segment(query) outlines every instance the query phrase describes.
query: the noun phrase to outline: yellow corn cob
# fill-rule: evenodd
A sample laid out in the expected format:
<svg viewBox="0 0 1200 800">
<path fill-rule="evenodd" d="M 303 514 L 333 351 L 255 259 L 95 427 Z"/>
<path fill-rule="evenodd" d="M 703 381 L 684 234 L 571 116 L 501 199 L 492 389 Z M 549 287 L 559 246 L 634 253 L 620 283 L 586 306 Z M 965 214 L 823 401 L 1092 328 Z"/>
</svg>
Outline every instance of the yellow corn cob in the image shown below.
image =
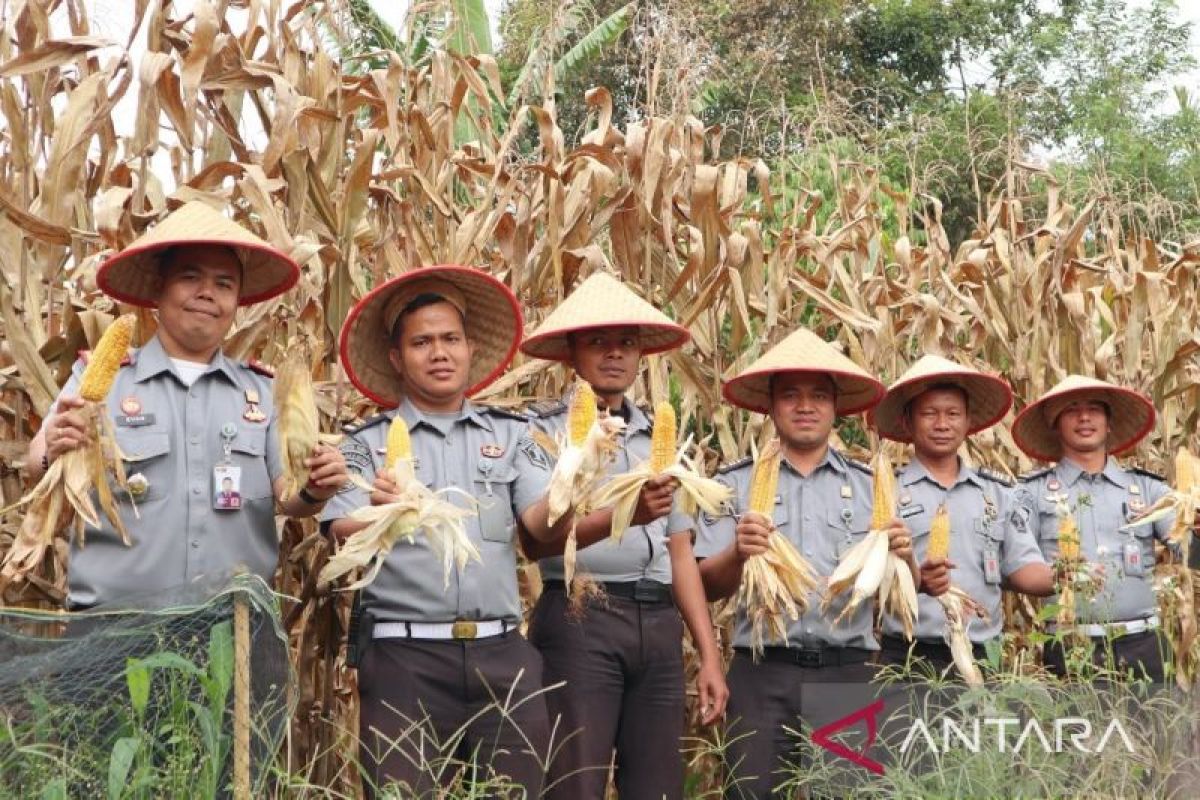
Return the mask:
<svg viewBox="0 0 1200 800">
<path fill-rule="evenodd" d="M 769 446 L 754 464 L 748 495 L 748 507 L 750 511 L 761 514 L 769 519 L 773 517 L 780 469 L 780 459 L 778 449 Z"/>
<path fill-rule="evenodd" d="M 656 406 L 651 445 L 650 469 L 656 476 L 672 465 L 675 459 L 676 434 L 676 418 L 673 406 L 668 402 L 663 401 Z"/>
<path fill-rule="evenodd" d="M 398 459 L 410 459 L 412 455 L 409 429 L 404 419 L 398 413 L 393 419 L 389 427 L 386 449 L 385 466 L 389 470 L 393 468 Z"/>
<path fill-rule="evenodd" d="M 569 445 L 578 447 L 584 444 L 597 417 L 597 406 L 595 394 L 591 386 L 585 381 L 579 380 L 577 384 L 568 414 Z"/>
<path fill-rule="evenodd" d="M 127 351 L 132 338 L 135 316 L 127 313 L 114 321 L 105 331 L 88 361 L 82 376 L 80 386 L 80 394 L 83 399 L 94 402 L 103 401 L 108 393 Z"/>
<path fill-rule="evenodd" d="M 1078 528 L 1073 515 L 1067 513 L 1060 516 L 1058 527 L 1059 549 L 1060 558 L 1068 560 L 1078 560 L 1080 556 L 1080 546 Z"/>
<path fill-rule="evenodd" d="M 1181 493 L 1190 493 L 1195 486 L 1199 477 L 1196 473 L 1196 463 L 1193 457 L 1186 448 L 1179 447 L 1175 460 L 1175 490 Z"/>
<path fill-rule="evenodd" d="M 950 532 L 950 522 L 945 505 L 941 504 L 936 512 L 931 524 L 929 541 L 926 556 L 928 560 L 935 560 L 946 559 L 949 554 Z"/>
<path fill-rule="evenodd" d="M 896 489 L 893 467 L 886 453 L 881 449 L 873 462 L 873 504 L 871 530 L 884 530 L 895 515 Z"/>
</svg>

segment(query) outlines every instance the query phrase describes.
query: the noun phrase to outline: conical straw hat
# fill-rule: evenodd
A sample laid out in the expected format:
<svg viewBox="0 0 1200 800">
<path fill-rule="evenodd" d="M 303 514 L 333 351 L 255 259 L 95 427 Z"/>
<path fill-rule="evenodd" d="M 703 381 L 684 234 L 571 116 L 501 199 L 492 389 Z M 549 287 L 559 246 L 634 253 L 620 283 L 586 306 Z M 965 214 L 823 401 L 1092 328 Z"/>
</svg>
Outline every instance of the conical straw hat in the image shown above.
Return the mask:
<svg viewBox="0 0 1200 800">
<path fill-rule="evenodd" d="M 1140 393 L 1099 380 L 1078 375 L 1070 375 L 1020 412 L 1013 425 L 1012 432 L 1016 444 L 1029 456 L 1047 462 L 1057 461 L 1062 455 L 1061 442 L 1053 423 L 1071 402 L 1081 400 L 1095 400 L 1107 404 L 1109 411 L 1109 433 L 1108 452 L 1117 454 L 1133 448 L 1154 426 L 1156 414 L 1153 404 Z"/>
<path fill-rule="evenodd" d="M 463 313 L 466 336 L 474 343 L 475 349 L 468 376 L 468 396 L 480 391 L 499 377 L 515 355 L 524 327 L 516 297 L 503 283 L 481 270 L 457 265 L 438 265 L 406 272 L 373 289 L 351 308 L 340 332 L 340 354 L 342 363 L 351 381 L 363 394 L 382 406 L 393 407 L 399 404 L 405 393 L 403 381 L 389 361 L 392 328 L 404 306 L 419 294 L 430 292 L 443 296 Z"/>
<path fill-rule="evenodd" d="M 146 307 L 156 307 L 160 288 L 160 261 L 165 251 L 173 246 L 188 245 L 223 245 L 231 248 L 243 266 L 239 305 L 249 305 L 272 298 L 290 289 L 298 279 L 301 270 L 295 261 L 240 225 L 200 201 L 190 201 L 164 218 L 125 249 L 109 258 L 101 266 L 97 275 L 97 284 L 106 294 L 124 303 Z"/>
<path fill-rule="evenodd" d="M 963 366 L 936 355 L 926 355 L 913 364 L 888 390 L 884 398 L 870 413 L 869 419 L 881 436 L 900 442 L 911 442 L 911 437 L 905 430 L 903 419 L 906 406 L 926 389 L 938 384 L 947 384 L 959 387 L 968 395 L 968 436 L 1000 422 L 1012 405 L 1013 397 L 1009 385 L 1000 377 Z"/>
<path fill-rule="evenodd" d="M 723 383 L 723 396 L 737 406 L 762 413 L 768 413 L 770 406 L 769 380 L 773 374 L 800 372 L 829 374 L 837 388 L 836 412 L 840 415 L 854 414 L 869 409 L 879 402 L 885 391 L 883 384 L 808 329 L 801 328 L 789 335 L 737 376 Z"/>
<path fill-rule="evenodd" d="M 689 332 L 636 294 L 618 279 L 606 273 L 599 272 L 592 275 L 576 288 L 522 343 L 521 351 L 527 355 L 548 360 L 565 361 L 570 359 L 569 334 L 598 328 L 619 327 L 639 327 L 643 354 L 657 353 L 680 347 L 690 339 Z"/>
</svg>

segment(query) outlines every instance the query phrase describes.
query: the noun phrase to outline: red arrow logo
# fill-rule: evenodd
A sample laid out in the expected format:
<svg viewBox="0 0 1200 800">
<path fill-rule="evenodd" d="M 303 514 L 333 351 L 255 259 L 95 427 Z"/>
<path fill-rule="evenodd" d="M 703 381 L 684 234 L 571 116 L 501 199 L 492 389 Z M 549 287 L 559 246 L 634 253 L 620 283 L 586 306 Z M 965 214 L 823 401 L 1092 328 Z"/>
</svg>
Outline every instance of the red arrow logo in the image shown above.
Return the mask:
<svg viewBox="0 0 1200 800">
<path fill-rule="evenodd" d="M 884 771 L 883 765 L 864 754 L 872 746 L 877 736 L 878 729 L 877 716 L 884 708 L 884 703 L 881 699 L 842 718 L 813 731 L 810 737 L 814 743 L 876 774 L 882 775 Z M 851 728 L 861 720 L 866 720 L 867 728 L 867 741 L 862 750 L 857 752 L 838 742 L 831 740 L 831 736 L 841 730 Z"/>
</svg>

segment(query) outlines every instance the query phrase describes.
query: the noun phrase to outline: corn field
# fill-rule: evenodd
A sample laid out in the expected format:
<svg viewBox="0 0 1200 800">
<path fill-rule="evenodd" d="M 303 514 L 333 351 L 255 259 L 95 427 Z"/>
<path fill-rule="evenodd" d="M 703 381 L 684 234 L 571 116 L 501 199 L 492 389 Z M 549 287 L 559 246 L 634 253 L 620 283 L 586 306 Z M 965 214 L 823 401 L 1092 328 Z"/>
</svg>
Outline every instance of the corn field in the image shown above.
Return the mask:
<svg viewBox="0 0 1200 800">
<path fill-rule="evenodd" d="M 448 51 L 376 54 L 377 69 L 344 62 L 338 42 L 346 17 L 340 3 L 199 0 L 184 14 L 168 3 L 136 0 L 134 33 L 115 43 L 95 33 L 83 0 L 0 0 L 0 501 L 6 506 L 21 496 L 23 454 L 81 348 L 91 346 L 120 308 L 96 289 L 96 267 L 170 210 L 195 199 L 221 209 L 296 259 L 304 270 L 299 284 L 285 296 L 240 311 L 225 352 L 278 364 L 296 342 L 313 342 L 311 366 L 324 432 L 372 412 L 336 363 L 335 336 L 352 303 L 380 280 L 412 268 L 445 262 L 482 266 L 505 281 L 522 301 L 528 327 L 541 320 L 579 279 L 597 270 L 612 270 L 691 329 L 694 340 L 680 352 L 649 358 L 636 392 L 643 402 L 675 401 L 681 429 L 707 436 L 708 467 L 766 441 L 762 420 L 721 403 L 719 383 L 800 324 L 842 344 L 853 359 L 889 382 L 922 353 L 935 353 L 1004 374 L 1022 406 L 1072 371 L 1092 375 L 1149 393 L 1161 414 L 1154 432 L 1133 455 L 1137 463 L 1165 472 L 1178 445 L 1196 447 L 1200 386 L 1200 242 L 1155 242 L 1106 196 L 1064 197 L 1048 172 L 1012 154 L 998 195 L 980 198 L 983 214 L 971 239 L 951 243 L 941 223 L 939 201 L 916 175 L 906 187 L 888 184 L 872 164 L 823 156 L 769 166 L 752 154 L 718 161 L 720 129 L 706 129 L 679 101 L 634 121 L 615 120 L 609 90 L 598 86 L 587 93 L 591 127 L 572 143 L 556 125 L 551 75 L 533 95 L 552 99 L 509 107 L 494 58 Z M 356 730 L 353 676 L 338 651 L 348 612 L 345 600 L 314 591 L 329 546 L 311 523 L 286 524 L 278 574 L 300 685 L 288 764 L 317 786 L 352 787 L 349 731 Z M 477 399 L 506 406 L 557 396 L 570 376 L 520 356 L 508 373 Z M 973 439 L 974 461 L 1013 474 L 1032 468 L 1002 424 Z M 862 456 L 870 450 L 860 424 L 841 426 L 843 443 Z M 51 604 L 33 585 L 7 603 Z M 833 178 L 834 193 L 811 190 L 813 168 Z M 122 132 L 117 107 L 133 98 L 133 130 Z M 140 341 L 153 334 L 153 314 L 138 310 Z M 1 551 L 20 522 L 11 514 L 0 529 Z M 653 54 L 645 58 L 650 79 L 667 81 Z"/>
</svg>

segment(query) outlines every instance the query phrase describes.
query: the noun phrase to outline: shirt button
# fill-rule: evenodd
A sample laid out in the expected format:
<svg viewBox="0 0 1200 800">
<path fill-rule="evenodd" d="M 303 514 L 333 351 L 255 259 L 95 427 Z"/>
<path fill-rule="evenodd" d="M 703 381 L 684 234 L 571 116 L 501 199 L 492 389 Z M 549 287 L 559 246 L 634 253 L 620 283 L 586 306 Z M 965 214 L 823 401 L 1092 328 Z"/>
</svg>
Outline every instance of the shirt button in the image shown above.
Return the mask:
<svg viewBox="0 0 1200 800">
<path fill-rule="evenodd" d="M 452 440 L 448 437 L 444 440 L 446 446 L 451 446 L 452 444 Z"/>
<path fill-rule="evenodd" d="M 201 488 L 198 486 L 193 486 L 192 491 L 193 495 L 199 495 L 201 492 Z"/>
<path fill-rule="evenodd" d="M 190 440 L 191 444 L 196 445 L 200 444 L 200 440 L 199 436 L 192 436 Z"/>
<path fill-rule="evenodd" d="M 199 540 L 191 540 L 191 545 L 193 549 L 197 549 L 201 546 Z"/>
</svg>

